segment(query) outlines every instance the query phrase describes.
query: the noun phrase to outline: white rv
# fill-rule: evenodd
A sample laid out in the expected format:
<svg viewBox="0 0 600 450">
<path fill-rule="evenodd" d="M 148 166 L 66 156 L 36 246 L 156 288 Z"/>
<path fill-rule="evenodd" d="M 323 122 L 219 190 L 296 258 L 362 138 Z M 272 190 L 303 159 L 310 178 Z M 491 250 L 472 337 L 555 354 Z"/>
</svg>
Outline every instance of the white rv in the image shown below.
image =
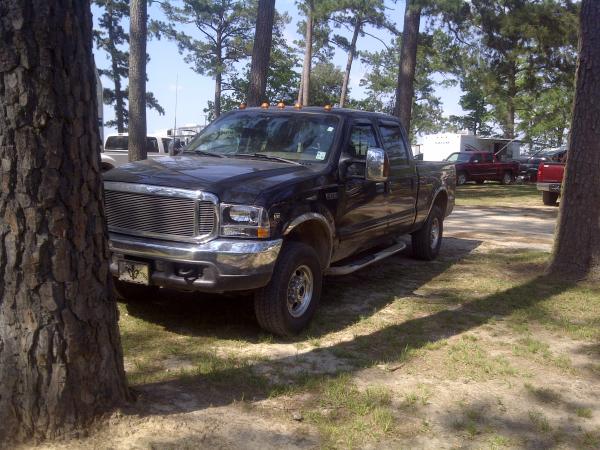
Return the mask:
<svg viewBox="0 0 600 450">
<path fill-rule="evenodd" d="M 451 153 L 473 151 L 495 153 L 500 160 L 505 161 L 512 160 L 520 156 L 520 141 L 500 138 L 492 138 L 477 136 L 471 134 L 449 133 L 442 133 L 438 134 L 423 136 L 422 142 L 419 147 L 419 154 L 423 154 L 422 159 L 426 161 L 440 161 L 445 160 Z"/>
</svg>

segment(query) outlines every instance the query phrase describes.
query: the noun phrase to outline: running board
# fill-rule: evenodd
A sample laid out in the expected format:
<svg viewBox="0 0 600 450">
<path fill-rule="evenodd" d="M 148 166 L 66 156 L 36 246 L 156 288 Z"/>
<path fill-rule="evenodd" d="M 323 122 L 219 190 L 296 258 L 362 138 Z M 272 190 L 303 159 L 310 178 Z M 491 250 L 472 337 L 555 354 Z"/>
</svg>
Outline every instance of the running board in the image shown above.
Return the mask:
<svg viewBox="0 0 600 450">
<path fill-rule="evenodd" d="M 350 274 L 367 266 L 397 253 L 405 249 L 407 245 L 400 241 L 399 243 L 373 254 L 368 255 L 343 266 L 334 266 L 328 268 L 324 275 L 333 276 L 340 276 Z"/>
</svg>

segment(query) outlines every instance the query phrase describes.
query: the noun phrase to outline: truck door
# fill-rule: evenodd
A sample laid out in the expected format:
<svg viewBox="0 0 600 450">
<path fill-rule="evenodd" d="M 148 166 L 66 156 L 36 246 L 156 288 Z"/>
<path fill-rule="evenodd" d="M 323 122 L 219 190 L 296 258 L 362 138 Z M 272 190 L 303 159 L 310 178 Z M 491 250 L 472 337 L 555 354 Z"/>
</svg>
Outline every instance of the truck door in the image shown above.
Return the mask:
<svg viewBox="0 0 600 450">
<path fill-rule="evenodd" d="M 379 130 L 384 148 L 388 155 L 390 163 L 390 175 L 388 181 L 388 190 L 389 194 L 387 198 L 391 214 L 390 218 L 390 224 L 394 232 L 401 234 L 411 228 L 415 221 L 417 196 L 418 177 L 415 162 L 409 149 L 400 124 L 394 121 L 383 120 L 379 122 Z"/>
<path fill-rule="evenodd" d="M 342 246 L 346 252 L 351 252 L 362 245 L 366 241 L 371 241 L 375 238 L 384 235 L 387 227 L 389 212 L 385 183 L 365 180 L 365 167 L 367 150 L 371 147 L 381 147 L 373 123 L 369 121 L 354 121 L 350 126 L 349 132 L 343 146 L 341 160 L 346 167 L 346 174 L 340 190 L 340 207 L 337 220 L 338 230 Z"/>
</svg>

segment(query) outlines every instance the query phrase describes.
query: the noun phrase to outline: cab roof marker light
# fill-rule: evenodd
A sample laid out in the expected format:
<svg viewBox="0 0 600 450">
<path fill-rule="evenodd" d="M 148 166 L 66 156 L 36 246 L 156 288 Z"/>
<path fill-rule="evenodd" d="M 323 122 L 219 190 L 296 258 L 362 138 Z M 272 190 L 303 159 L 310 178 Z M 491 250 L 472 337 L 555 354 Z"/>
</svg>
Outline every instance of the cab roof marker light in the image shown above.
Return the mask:
<svg viewBox="0 0 600 450">
<path fill-rule="evenodd" d="M 239 109 L 242 110 L 246 109 L 247 105 L 245 102 L 242 102 L 241 104 L 240 102 Z"/>
<path fill-rule="evenodd" d="M 325 111 L 329 112 L 330 111 L 332 110 L 332 105 L 328 104 L 327 103 L 324 107 Z"/>
<path fill-rule="evenodd" d="M 294 104 L 294 108 L 298 110 L 302 108 L 302 105 L 301 104 L 297 102 L 297 103 Z"/>
<path fill-rule="evenodd" d="M 281 101 L 277 103 L 277 108 L 282 109 L 286 108 L 285 107 L 285 103 L 282 101 Z"/>
<path fill-rule="evenodd" d="M 261 104 L 261 108 L 264 109 L 268 109 L 270 105 L 268 102 L 264 102 Z"/>
</svg>

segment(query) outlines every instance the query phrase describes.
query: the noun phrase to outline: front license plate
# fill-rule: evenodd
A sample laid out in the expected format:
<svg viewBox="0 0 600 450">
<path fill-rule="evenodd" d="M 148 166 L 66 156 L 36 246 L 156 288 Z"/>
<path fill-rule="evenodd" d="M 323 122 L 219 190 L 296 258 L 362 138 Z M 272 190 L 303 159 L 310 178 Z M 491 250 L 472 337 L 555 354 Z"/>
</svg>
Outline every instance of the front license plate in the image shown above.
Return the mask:
<svg viewBox="0 0 600 450">
<path fill-rule="evenodd" d="M 146 285 L 149 285 L 149 265 L 143 263 L 127 261 L 119 261 L 119 280 L 131 283 Z"/>
<path fill-rule="evenodd" d="M 550 184 L 549 188 L 551 192 L 560 192 L 561 186 L 560 184 Z"/>
</svg>

